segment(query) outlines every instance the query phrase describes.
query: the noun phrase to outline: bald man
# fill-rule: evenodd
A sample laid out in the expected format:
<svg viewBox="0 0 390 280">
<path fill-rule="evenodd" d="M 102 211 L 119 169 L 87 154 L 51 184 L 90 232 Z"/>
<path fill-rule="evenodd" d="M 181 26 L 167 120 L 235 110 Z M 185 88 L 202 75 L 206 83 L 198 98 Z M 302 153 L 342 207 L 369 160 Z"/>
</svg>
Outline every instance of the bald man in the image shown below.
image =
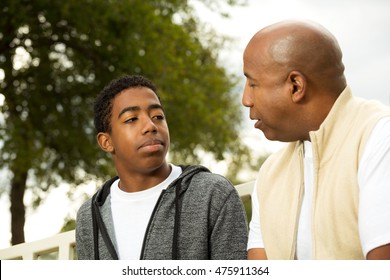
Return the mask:
<svg viewBox="0 0 390 280">
<path fill-rule="evenodd" d="M 378 102 L 364 100 L 353 96 L 345 78 L 341 50 L 335 37 L 323 27 L 313 22 L 293 21 L 283 21 L 264 28 L 255 34 L 246 47 L 243 57 L 243 67 L 246 82 L 242 100 L 243 105 L 250 109 L 250 118 L 255 121 L 255 128 L 260 129 L 267 139 L 288 142 L 285 148 L 269 157 L 260 169 L 252 197 L 252 216 L 248 246 L 248 259 L 390 259 L 390 108 Z"/>
</svg>

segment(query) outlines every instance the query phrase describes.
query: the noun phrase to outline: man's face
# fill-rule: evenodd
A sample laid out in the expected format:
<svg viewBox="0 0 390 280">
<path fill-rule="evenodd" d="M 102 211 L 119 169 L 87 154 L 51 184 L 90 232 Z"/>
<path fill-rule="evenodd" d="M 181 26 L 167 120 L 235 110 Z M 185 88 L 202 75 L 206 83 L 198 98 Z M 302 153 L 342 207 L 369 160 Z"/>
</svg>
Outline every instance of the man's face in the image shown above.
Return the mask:
<svg viewBox="0 0 390 280">
<path fill-rule="evenodd" d="M 265 51 L 261 51 L 261 47 L 252 43 L 248 45 L 244 53 L 243 69 L 246 77 L 246 82 L 242 99 L 242 104 L 250 109 L 250 118 L 256 121 L 255 127 L 263 132 L 266 138 L 270 140 L 287 141 L 293 140 L 291 133 L 294 126 L 293 122 L 294 118 L 293 114 L 291 97 L 289 91 L 288 85 L 282 71 L 270 61 Z"/>
<path fill-rule="evenodd" d="M 169 148 L 169 132 L 163 109 L 159 100 L 156 95 L 151 89 L 144 87 L 137 87 L 124 90 L 115 97 L 113 101 L 111 120 L 111 131 L 108 135 L 111 149 L 106 151 L 112 153 L 116 167 L 127 172 L 133 172 L 146 174 L 155 171 L 165 163 L 165 158 Z"/>
</svg>

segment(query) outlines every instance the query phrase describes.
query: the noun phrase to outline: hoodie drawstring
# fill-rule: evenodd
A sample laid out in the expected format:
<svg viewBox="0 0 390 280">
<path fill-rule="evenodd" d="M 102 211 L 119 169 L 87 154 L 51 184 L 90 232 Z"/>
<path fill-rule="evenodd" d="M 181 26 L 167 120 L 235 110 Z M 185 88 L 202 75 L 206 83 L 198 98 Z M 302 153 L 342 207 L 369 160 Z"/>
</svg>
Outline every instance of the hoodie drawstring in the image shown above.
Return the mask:
<svg viewBox="0 0 390 280">
<path fill-rule="evenodd" d="M 92 215 L 93 223 L 94 245 L 94 256 L 95 260 L 99 260 L 98 236 L 99 229 L 101 233 L 104 241 L 111 256 L 114 260 L 118 260 L 119 259 L 114 246 L 110 238 L 107 230 L 105 226 L 98 207 L 99 207 L 96 200 L 95 199 L 96 194 L 95 194 L 92 199 Z"/>
<path fill-rule="evenodd" d="M 94 201 L 97 194 L 96 192 L 95 194 L 92 198 L 91 203 L 92 216 L 93 230 L 94 251 L 94 259 L 97 260 L 99 259 L 98 240 L 98 226 L 96 216 L 96 210 L 94 206 Z"/>
<path fill-rule="evenodd" d="M 118 259 L 118 256 L 114 246 L 110 238 L 107 230 L 105 226 L 99 210 L 99 205 L 96 197 L 97 193 L 92 197 L 92 216 L 93 226 L 94 248 L 94 255 L 95 259 L 99 259 L 98 232 L 100 231 L 107 248 L 111 255 L 113 259 Z M 172 260 L 176 260 L 179 259 L 179 252 L 178 248 L 179 236 L 180 223 L 181 215 L 181 207 L 180 194 L 182 181 L 184 177 L 180 177 L 175 183 L 175 198 L 174 202 L 175 206 L 174 227 L 173 233 L 172 248 Z M 146 236 L 148 232 L 149 227 L 164 191 L 163 191 L 154 209 L 148 225 L 146 231 L 144 240 L 141 251 L 141 255 L 140 259 L 143 259 L 145 244 Z M 103 187 L 103 191 L 102 196 L 105 199 L 108 195 L 112 182 L 118 179 L 118 177 L 114 177 L 105 183 Z M 190 184 L 193 175 L 198 172 L 205 171 L 209 172 L 207 168 L 202 167 L 202 169 L 196 167 L 196 172 L 192 171 L 186 174 L 191 176 L 189 184 Z M 189 166 L 180 166 L 184 172 Z"/>
<path fill-rule="evenodd" d="M 174 228 L 173 236 L 172 251 L 172 260 L 177 260 L 178 258 L 178 240 L 179 236 L 178 231 L 179 233 L 180 222 L 181 206 L 179 198 L 182 180 L 181 179 L 177 181 L 175 189 L 175 209 Z"/>
</svg>

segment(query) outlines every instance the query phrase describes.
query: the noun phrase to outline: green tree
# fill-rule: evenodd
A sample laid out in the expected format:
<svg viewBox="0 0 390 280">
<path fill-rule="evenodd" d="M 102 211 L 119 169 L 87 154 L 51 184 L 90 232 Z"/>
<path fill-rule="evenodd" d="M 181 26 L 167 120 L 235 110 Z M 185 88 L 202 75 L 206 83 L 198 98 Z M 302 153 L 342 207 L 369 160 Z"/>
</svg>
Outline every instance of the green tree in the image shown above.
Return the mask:
<svg viewBox="0 0 390 280">
<path fill-rule="evenodd" d="M 36 207 L 49 190 L 64 181 L 76 185 L 92 178 L 113 175 L 109 158 L 97 148 L 92 121 L 92 104 L 95 97 L 105 84 L 123 74 L 139 73 L 151 78 L 158 86 L 166 108 L 172 138 L 171 151 L 172 159 L 195 162 L 198 149 L 210 152 L 218 159 L 222 159 L 228 153 L 234 153 L 241 144 L 238 137 L 241 120 L 240 106 L 234 93 L 235 78 L 229 74 L 217 63 L 218 53 L 224 42 L 223 38 L 199 31 L 199 23 L 187 1 L 177 0 L 88 0 L 53 1 L 49 0 L 2 0 L 0 6 L 0 71 L 5 75 L 0 81 L 0 92 L 4 97 L 4 103 L 0 108 L 3 120 L 0 124 L 0 165 L 10 171 L 11 177 L 9 186 L 0 186 L 10 194 L 12 244 L 24 242 L 25 207 L 23 200 L 26 189 L 30 188 L 35 195 L 34 203 Z M 232 5 L 238 1 L 227 1 Z"/>
</svg>

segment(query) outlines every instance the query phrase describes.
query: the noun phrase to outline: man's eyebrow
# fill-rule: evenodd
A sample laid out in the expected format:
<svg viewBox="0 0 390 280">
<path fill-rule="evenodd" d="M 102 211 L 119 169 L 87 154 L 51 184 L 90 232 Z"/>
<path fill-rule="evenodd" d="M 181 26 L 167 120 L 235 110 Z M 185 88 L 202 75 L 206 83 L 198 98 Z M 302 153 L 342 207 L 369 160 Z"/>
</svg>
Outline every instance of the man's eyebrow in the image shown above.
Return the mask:
<svg viewBox="0 0 390 280">
<path fill-rule="evenodd" d="M 244 72 L 244 76 L 248 79 L 254 80 L 253 79 L 248 73 Z"/>
<path fill-rule="evenodd" d="M 134 112 L 142 110 L 140 106 L 130 106 L 125 108 L 118 114 L 118 118 L 120 118 L 124 113 L 129 112 Z M 159 104 L 152 104 L 148 106 L 148 110 L 158 109 L 162 109 L 160 110 L 164 111 L 162 106 Z"/>
</svg>

